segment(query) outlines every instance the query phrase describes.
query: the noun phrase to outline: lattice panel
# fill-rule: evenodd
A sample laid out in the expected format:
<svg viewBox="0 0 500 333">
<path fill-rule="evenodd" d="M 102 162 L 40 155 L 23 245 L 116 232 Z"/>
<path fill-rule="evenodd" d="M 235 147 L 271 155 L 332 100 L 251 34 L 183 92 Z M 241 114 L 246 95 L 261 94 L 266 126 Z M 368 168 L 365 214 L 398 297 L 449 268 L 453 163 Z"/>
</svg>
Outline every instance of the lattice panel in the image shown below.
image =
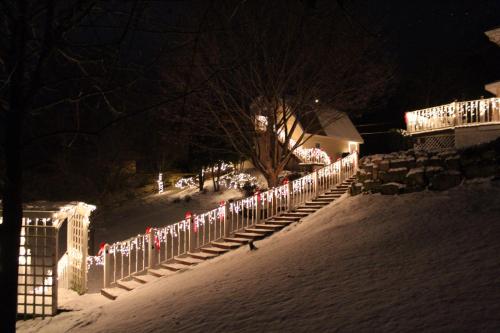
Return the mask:
<svg viewBox="0 0 500 333">
<path fill-rule="evenodd" d="M 52 225 L 51 219 L 42 218 L 36 219 L 23 218 L 23 225 L 21 231 L 18 279 L 18 313 L 27 316 L 37 316 L 56 315 L 57 309 L 57 228 Z"/>
<path fill-rule="evenodd" d="M 453 148 L 455 147 L 455 137 L 452 133 L 447 135 L 439 135 L 420 137 L 416 139 L 414 146 L 415 149 L 426 150 L 440 149 Z"/>
<path fill-rule="evenodd" d="M 79 293 L 84 293 L 86 290 L 86 258 L 88 250 L 88 232 L 87 228 L 86 217 L 77 211 L 73 216 L 69 217 L 68 222 L 68 250 L 69 258 L 68 256 L 69 272 L 69 287 Z"/>
</svg>

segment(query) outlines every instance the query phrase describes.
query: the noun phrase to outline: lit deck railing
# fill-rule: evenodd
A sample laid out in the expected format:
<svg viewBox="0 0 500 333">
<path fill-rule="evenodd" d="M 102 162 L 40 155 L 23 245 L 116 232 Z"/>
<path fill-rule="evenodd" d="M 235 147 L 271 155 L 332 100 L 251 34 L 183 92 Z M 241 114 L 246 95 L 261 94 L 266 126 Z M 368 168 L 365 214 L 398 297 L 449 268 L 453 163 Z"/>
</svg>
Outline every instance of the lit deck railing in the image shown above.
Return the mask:
<svg viewBox="0 0 500 333">
<path fill-rule="evenodd" d="M 411 134 L 457 127 L 500 122 L 500 98 L 489 98 L 469 101 L 457 102 L 409 112 L 405 113 L 405 119 L 408 133 Z"/>
</svg>

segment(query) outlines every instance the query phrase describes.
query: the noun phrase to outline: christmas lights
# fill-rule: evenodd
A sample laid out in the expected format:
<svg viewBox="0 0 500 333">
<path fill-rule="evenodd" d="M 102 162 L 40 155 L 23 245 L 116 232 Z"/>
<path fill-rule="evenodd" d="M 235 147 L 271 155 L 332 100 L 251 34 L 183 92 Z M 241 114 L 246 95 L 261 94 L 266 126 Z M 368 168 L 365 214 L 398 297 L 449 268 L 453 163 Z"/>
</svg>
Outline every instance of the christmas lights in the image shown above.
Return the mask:
<svg viewBox="0 0 500 333">
<path fill-rule="evenodd" d="M 327 165 L 331 164 L 331 160 L 327 153 L 319 148 L 305 148 L 301 146 L 294 148 L 297 143 L 294 139 L 290 138 L 289 137 L 289 141 L 288 146 L 291 151 L 293 148 L 293 153 L 302 161 L 306 163 L 318 163 L 322 164 Z M 278 134 L 278 139 L 283 143 L 286 139 L 284 130 L 280 130 Z"/>
<path fill-rule="evenodd" d="M 133 250 L 137 251 L 134 257 L 137 262 L 141 255 L 144 261 L 146 250 L 146 246 L 150 241 L 150 234 L 153 233 L 154 248 L 159 251 L 163 242 L 165 251 L 172 245 L 179 246 L 177 254 L 181 252 L 181 244 L 185 244 L 189 231 L 196 233 L 203 232 L 204 238 L 207 232 L 204 228 L 208 225 L 220 224 L 226 220 L 226 202 L 220 202 L 218 207 L 210 211 L 200 214 L 193 214 L 187 211 L 184 219 L 177 223 L 160 228 L 147 227 L 145 234 L 140 234 L 127 240 L 109 245 L 109 254 L 114 256 L 118 254 L 129 257 Z M 230 202 L 228 206 L 230 214 L 243 216 L 244 211 L 258 209 L 258 203 L 262 204 L 261 208 L 276 200 L 287 200 L 291 195 L 298 194 L 299 198 L 305 193 L 311 193 L 315 183 L 319 179 L 326 179 L 336 175 L 340 176 L 343 169 L 356 166 L 357 154 L 353 153 L 345 158 L 340 159 L 313 173 L 292 181 L 290 185 L 286 179 L 282 185 L 237 201 Z M 87 267 L 94 265 L 99 266 L 104 265 L 104 251 L 105 245 L 103 242 L 97 256 L 87 256 Z M 250 175 L 244 176 L 232 172 L 226 179 L 244 179 L 248 182 Z M 175 237 L 180 239 L 174 242 Z M 166 246 L 169 241 L 171 245 Z M 256 216 L 252 214 L 247 216 Z"/>
<path fill-rule="evenodd" d="M 405 120 L 407 127 L 407 131 L 411 133 L 421 131 L 430 130 L 449 127 L 473 125 L 480 123 L 496 122 L 500 121 L 500 98 L 492 98 L 488 99 L 484 99 L 460 102 L 454 102 L 447 104 L 405 113 Z"/>
<path fill-rule="evenodd" d="M 158 186 L 158 194 L 159 194 L 163 193 L 164 189 L 163 177 L 162 173 L 159 173 L 157 182 Z"/>
</svg>

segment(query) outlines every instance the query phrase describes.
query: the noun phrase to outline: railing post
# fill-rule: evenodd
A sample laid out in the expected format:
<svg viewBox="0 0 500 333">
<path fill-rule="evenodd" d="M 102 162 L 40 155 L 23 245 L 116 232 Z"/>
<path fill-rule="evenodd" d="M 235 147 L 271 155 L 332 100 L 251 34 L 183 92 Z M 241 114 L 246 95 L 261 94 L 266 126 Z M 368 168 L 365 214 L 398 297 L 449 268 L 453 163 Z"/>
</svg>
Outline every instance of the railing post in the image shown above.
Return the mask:
<svg viewBox="0 0 500 333">
<path fill-rule="evenodd" d="M 261 200 L 261 196 L 259 192 L 258 191 L 255 195 L 256 204 L 255 207 L 255 213 L 256 215 L 254 220 L 255 222 L 255 224 L 258 224 L 260 222 L 261 216 L 261 211 L 262 205 Z"/>
<path fill-rule="evenodd" d="M 314 170 L 312 175 L 313 179 L 313 183 L 314 189 L 313 195 L 315 199 L 318 197 L 318 177 L 318 170 Z"/>
<path fill-rule="evenodd" d="M 192 214 L 191 216 L 190 216 L 186 218 L 189 223 L 189 230 L 188 228 L 189 236 L 189 252 L 194 252 L 196 248 L 196 243 L 195 220 Z"/>
<path fill-rule="evenodd" d="M 232 230 L 231 231 L 232 223 L 232 216 L 230 216 L 230 204 L 229 202 L 225 202 L 224 209 L 224 236 L 226 237 L 230 237 Z"/>
<path fill-rule="evenodd" d="M 104 280 L 103 285 L 104 283 L 104 288 L 106 288 L 110 287 L 111 283 L 111 261 L 110 248 L 109 244 L 105 244 L 103 250 L 103 256 L 104 270 L 103 268 L 104 274 Z"/>
<path fill-rule="evenodd" d="M 148 244 L 149 248 L 148 255 L 148 268 L 154 268 L 156 264 L 156 256 L 155 241 L 154 237 L 155 233 L 155 229 L 151 228 L 148 234 Z"/>
<path fill-rule="evenodd" d="M 289 212 L 293 210 L 294 209 L 293 198 L 293 181 L 289 181 L 287 185 L 288 185 L 287 197 L 288 205 L 288 210 Z"/>
</svg>

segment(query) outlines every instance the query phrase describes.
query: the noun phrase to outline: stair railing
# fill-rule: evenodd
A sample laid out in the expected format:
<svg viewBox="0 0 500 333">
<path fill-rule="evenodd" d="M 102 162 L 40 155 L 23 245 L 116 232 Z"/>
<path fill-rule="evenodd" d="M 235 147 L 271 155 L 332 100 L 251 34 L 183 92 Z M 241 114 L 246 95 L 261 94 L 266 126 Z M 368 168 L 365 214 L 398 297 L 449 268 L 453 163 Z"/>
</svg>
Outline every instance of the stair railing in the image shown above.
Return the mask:
<svg viewBox="0 0 500 333">
<path fill-rule="evenodd" d="M 303 177 L 246 198 L 230 202 L 223 202 L 216 208 L 202 214 L 187 214 L 185 218 L 179 222 L 159 228 L 148 228 L 144 234 L 140 234 L 123 241 L 102 245 L 98 257 L 91 257 L 90 261 L 103 267 L 103 287 L 108 287 L 120 280 L 128 278 L 159 266 L 160 264 L 188 254 L 208 245 L 213 241 L 220 240 L 246 228 L 265 221 L 284 212 L 292 211 L 298 206 L 317 197 L 334 186 L 353 176 L 357 169 L 358 156 L 355 152 Z"/>
</svg>

